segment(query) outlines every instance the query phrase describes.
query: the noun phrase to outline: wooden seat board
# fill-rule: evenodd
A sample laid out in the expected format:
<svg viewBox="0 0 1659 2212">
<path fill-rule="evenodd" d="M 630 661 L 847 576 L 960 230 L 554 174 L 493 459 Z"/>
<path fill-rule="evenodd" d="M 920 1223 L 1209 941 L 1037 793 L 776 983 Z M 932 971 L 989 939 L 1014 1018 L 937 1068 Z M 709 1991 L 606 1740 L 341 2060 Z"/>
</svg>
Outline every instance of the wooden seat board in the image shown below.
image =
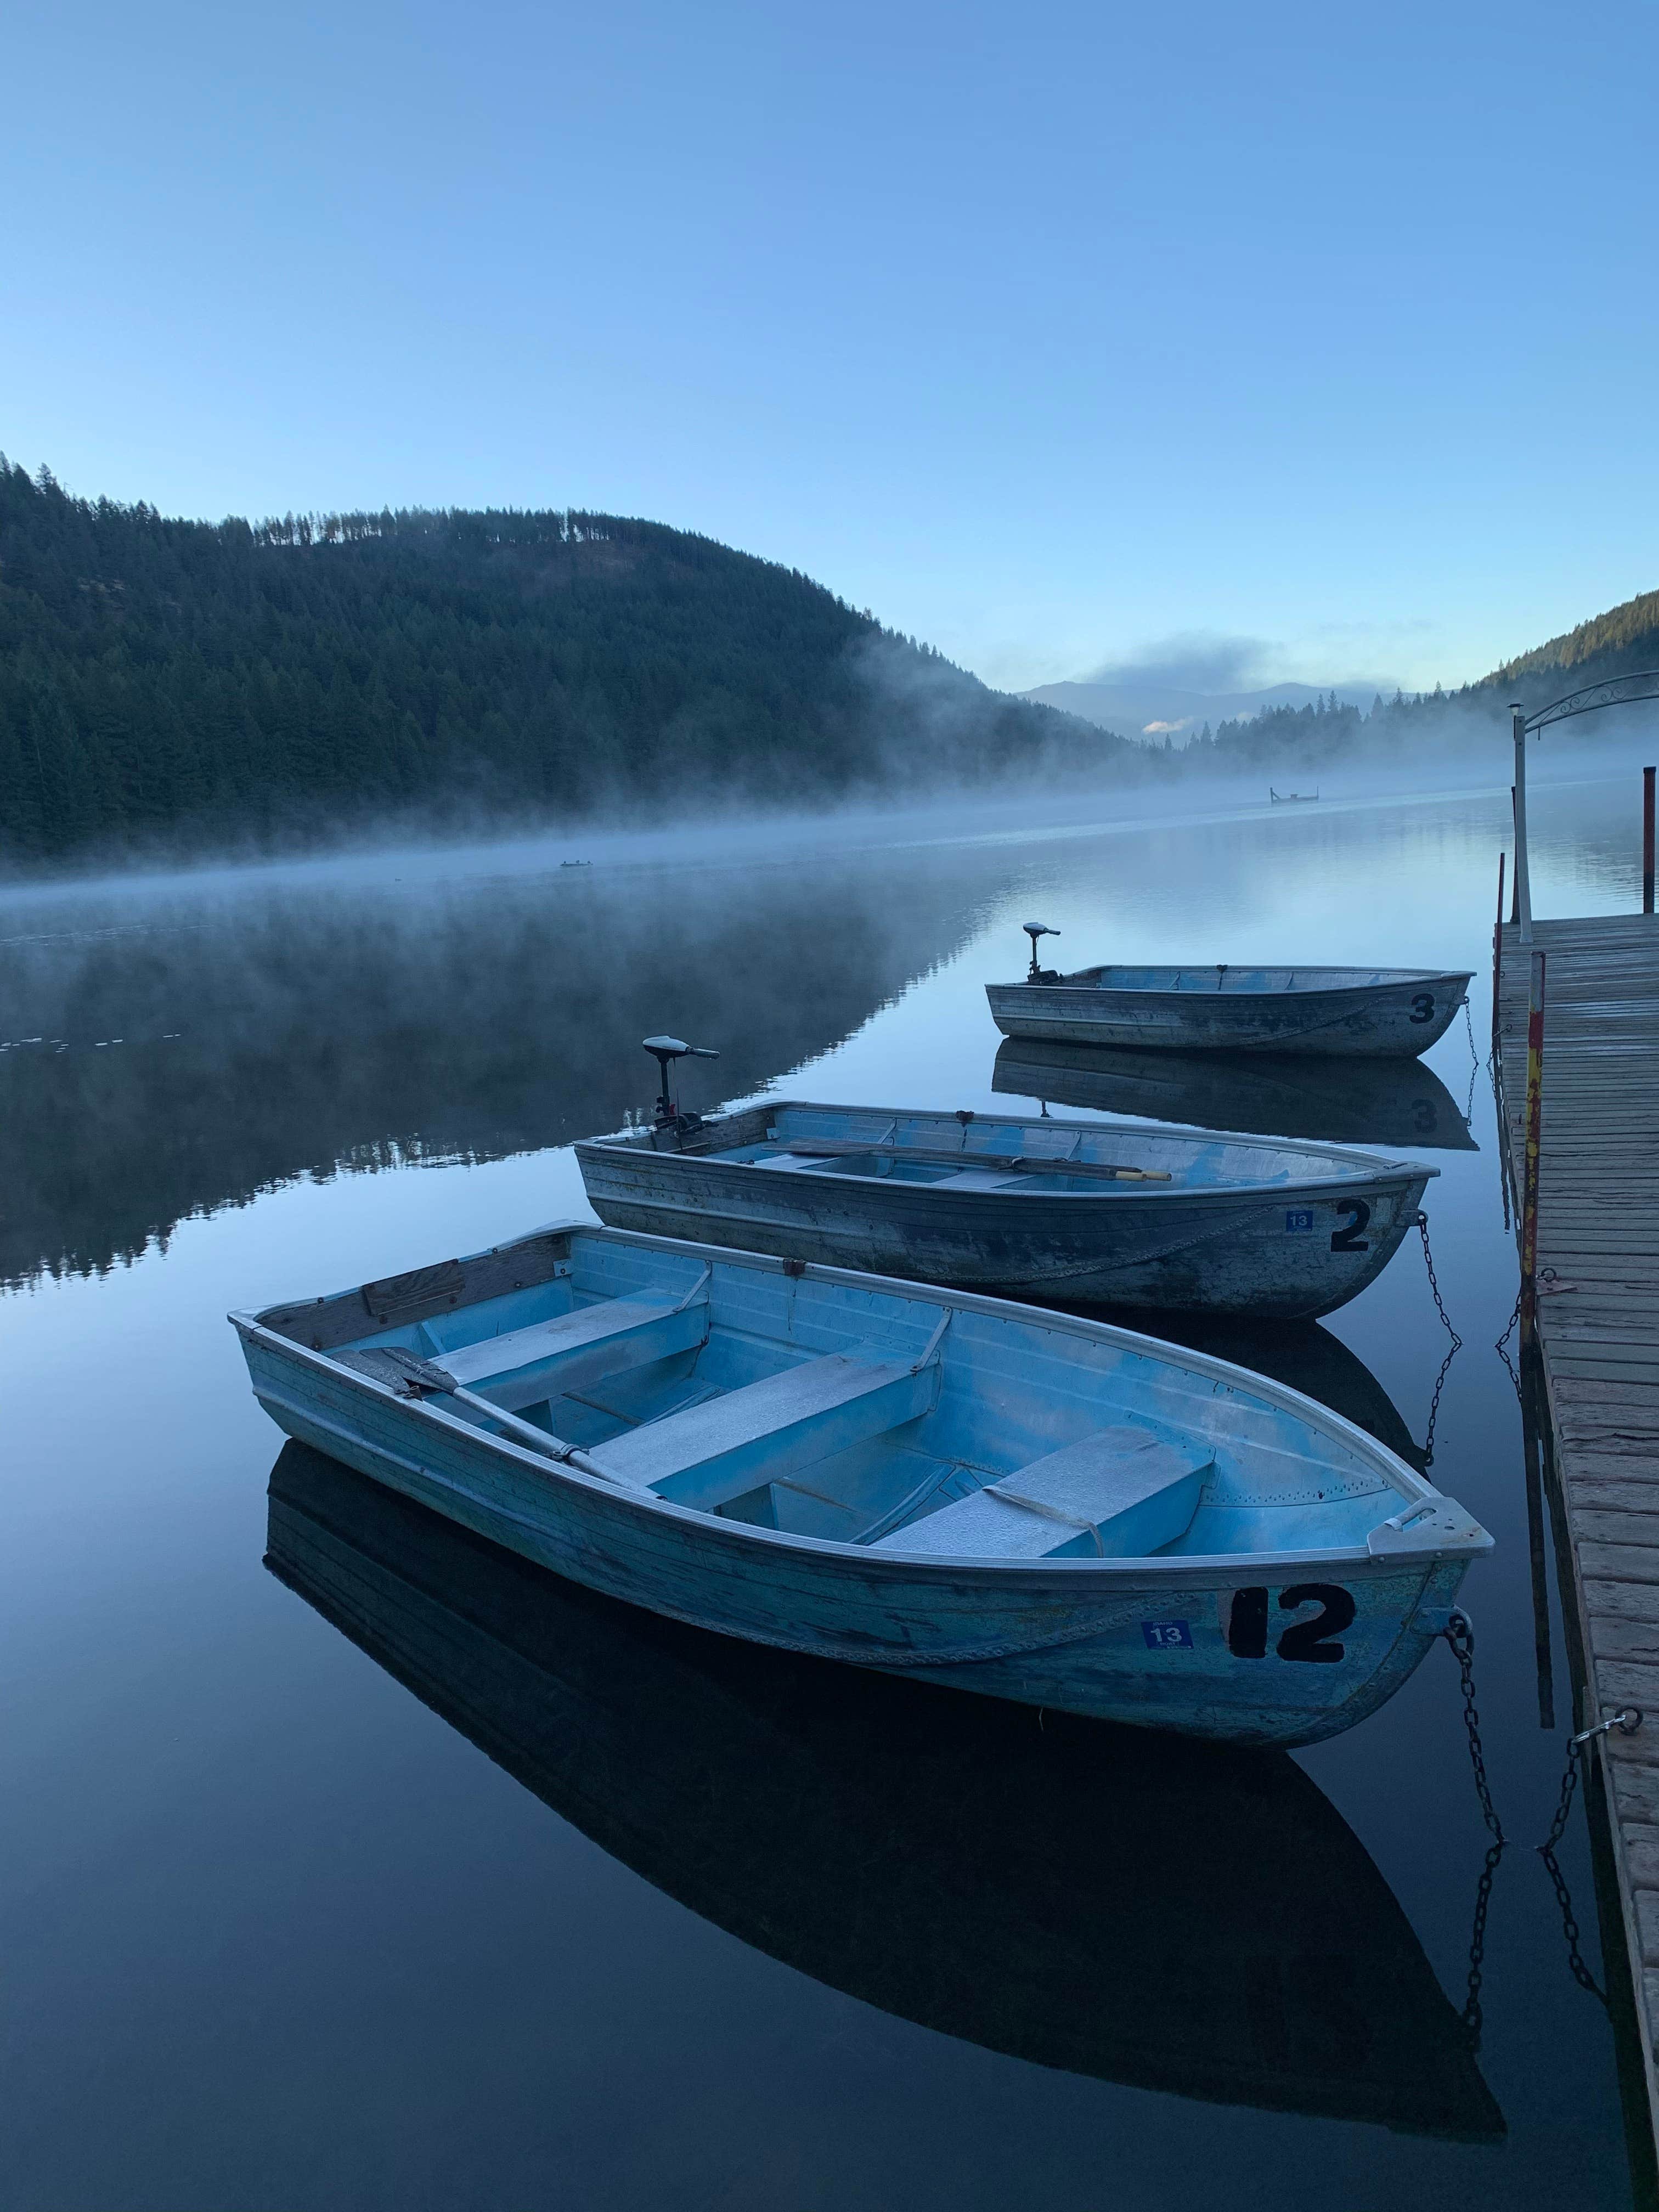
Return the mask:
<svg viewBox="0 0 1659 2212">
<path fill-rule="evenodd" d="M 1075 1549 L 1096 1553 L 1095 1534 L 1103 1557 L 1139 1557 L 1170 1541 L 1189 1524 L 1212 1455 L 1207 1445 L 1172 1443 L 1149 1430 L 1127 1425 L 1099 1430 L 877 1540 L 871 1549 L 959 1557 L 1045 1557 Z"/>
<path fill-rule="evenodd" d="M 704 1299 L 684 1305 L 665 1295 L 641 1295 L 599 1301 L 559 1316 L 438 1354 L 442 1364 L 458 1382 L 511 1411 L 586 1387 L 607 1376 L 697 1347 L 707 1337 L 710 1311 Z"/>
<path fill-rule="evenodd" d="M 836 1353 L 813 1358 L 596 1446 L 586 1455 L 606 1477 L 707 1509 L 775 1477 L 918 1418 L 932 1407 L 938 1383 L 937 1369 Z"/>
</svg>

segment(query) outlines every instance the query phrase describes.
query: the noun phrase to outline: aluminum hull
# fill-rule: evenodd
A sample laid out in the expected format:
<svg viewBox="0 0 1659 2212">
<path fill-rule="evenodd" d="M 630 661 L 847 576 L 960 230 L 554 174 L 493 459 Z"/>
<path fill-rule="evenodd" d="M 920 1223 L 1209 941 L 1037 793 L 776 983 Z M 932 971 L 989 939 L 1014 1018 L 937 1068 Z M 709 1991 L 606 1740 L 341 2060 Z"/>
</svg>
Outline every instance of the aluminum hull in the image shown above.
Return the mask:
<svg viewBox="0 0 1659 2212">
<path fill-rule="evenodd" d="M 1375 1710 L 1410 1675 L 1441 1630 L 1468 1563 L 1492 1543 L 1468 1516 L 1375 1441 L 1312 1401 L 1219 1361 L 1097 1322 L 767 1258 L 565 1224 L 475 1256 L 324 1298 L 234 1315 L 257 1396 L 284 1431 L 523 1556 L 608 1595 L 729 1636 L 1037 1705 L 1237 1743 L 1298 1745 L 1338 1734 Z M 665 1378 L 637 1370 L 644 1391 L 695 1389 L 698 1363 L 789 1361 L 791 1376 L 879 1345 L 932 1395 L 931 1408 L 874 1443 L 827 1451 L 800 1476 L 769 1483 L 793 1525 L 760 1525 L 560 1462 L 450 1401 L 408 1395 L 348 1364 L 367 1346 L 486 1359 L 532 1316 L 605 1317 L 650 1295 L 702 1317 L 703 1344 Z M 1209 1456 L 1203 1494 L 1187 1534 L 1148 1556 L 995 1557 L 926 1550 L 932 1504 L 872 1546 L 806 1530 L 864 1499 L 911 1492 L 915 1466 L 941 1468 L 968 1495 L 1111 1422 L 1157 1423 Z M 587 1456 L 640 1447 L 672 1453 L 691 1414 L 657 1414 Z M 567 1425 L 590 1393 L 551 1399 L 548 1416 Z M 716 1394 L 718 1419 L 734 1425 L 744 1392 Z M 1340 1639 L 1316 1642 L 1334 1620 Z"/>
<path fill-rule="evenodd" d="M 1441 1038 L 1464 1002 L 1471 975 L 1455 972 L 1226 967 L 1135 968 L 1125 966 L 1087 969 L 1050 981 L 987 985 L 987 996 L 995 1024 L 1007 1036 L 1082 1044 L 1189 1051 L 1248 1051 L 1392 1058 L 1415 1058 Z"/>
<path fill-rule="evenodd" d="M 678 1149 L 650 1135 L 583 1141 L 574 1148 L 590 1203 L 606 1225 L 987 1291 L 1175 1310 L 1306 1319 L 1333 1311 L 1373 1281 L 1415 1222 L 1431 1167 L 1333 1148 L 1290 1147 L 1246 1136 L 1179 1137 L 1152 1126 L 975 1115 L 966 1126 L 952 1115 L 779 1101 L 706 1123 Z M 1025 1159 L 1062 1159 L 1073 1144 L 1170 1175 L 1169 1182 L 1104 1182 L 1051 1194 L 1035 1188 L 980 1188 L 902 1181 L 890 1170 L 912 1152 L 960 1153 L 965 1164 L 994 1159 L 992 1146 L 1018 1145 Z M 872 1164 L 888 1173 L 792 1172 L 717 1155 L 791 1138 L 872 1144 Z M 1009 1176 L 1015 1187 L 1049 1179 Z"/>
</svg>

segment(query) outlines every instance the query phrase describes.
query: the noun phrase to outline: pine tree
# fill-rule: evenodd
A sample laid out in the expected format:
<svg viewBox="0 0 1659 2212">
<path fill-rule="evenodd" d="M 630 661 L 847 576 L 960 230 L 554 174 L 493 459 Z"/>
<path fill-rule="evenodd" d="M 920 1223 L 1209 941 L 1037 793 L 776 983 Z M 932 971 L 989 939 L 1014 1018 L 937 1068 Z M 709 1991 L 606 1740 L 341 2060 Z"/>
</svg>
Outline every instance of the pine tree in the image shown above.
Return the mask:
<svg viewBox="0 0 1659 2212">
<path fill-rule="evenodd" d="M 795 799 L 1057 764 L 1080 774 L 1139 764 L 1139 748 L 1048 708 L 1002 696 L 793 571 L 653 523 L 569 510 L 300 514 L 210 525 L 166 518 L 152 507 L 70 498 L 46 467 L 33 476 L 0 458 L 0 852 L 38 858 L 132 837 L 206 838 L 331 828 L 416 804 L 445 820 L 460 805 L 568 812 L 621 799 L 662 808 L 708 797 Z"/>
</svg>

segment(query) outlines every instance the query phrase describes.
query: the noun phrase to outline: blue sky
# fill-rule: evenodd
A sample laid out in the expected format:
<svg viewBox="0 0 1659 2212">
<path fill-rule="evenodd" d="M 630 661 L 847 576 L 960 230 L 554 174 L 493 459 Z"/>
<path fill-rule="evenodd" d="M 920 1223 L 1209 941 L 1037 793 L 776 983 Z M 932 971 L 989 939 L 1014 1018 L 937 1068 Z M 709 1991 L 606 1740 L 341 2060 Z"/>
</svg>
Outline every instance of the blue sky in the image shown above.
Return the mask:
<svg viewBox="0 0 1659 2212">
<path fill-rule="evenodd" d="M 0 136 L 0 448 L 70 487 L 205 514 L 394 504 L 583 505 L 662 518 L 798 567 L 999 683 L 1018 687 L 1196 647 L 1259 679 L 1456 681 L 1656 583 L 1655 76 L 1659 18 L 1650 6 L 1187 7 L 664 4 L 216 6 L 39 1 L 9 19 L 7 128 Z"/>
</svg>

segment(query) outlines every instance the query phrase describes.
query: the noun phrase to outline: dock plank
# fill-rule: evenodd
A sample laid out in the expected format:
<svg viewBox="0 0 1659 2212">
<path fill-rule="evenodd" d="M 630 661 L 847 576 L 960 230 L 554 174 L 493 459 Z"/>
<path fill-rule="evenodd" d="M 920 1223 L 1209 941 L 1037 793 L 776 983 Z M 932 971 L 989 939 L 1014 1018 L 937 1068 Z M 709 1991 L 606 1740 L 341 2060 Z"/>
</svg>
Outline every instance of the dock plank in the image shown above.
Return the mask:
<svg viewBox="0 0 1659 2212">
<path fill-rule="evenodd" d="M 1577 1607 L 1589 1668 L 1582 1726 L 1633 1704 L 1653 1718 L 1633 1735 L 1599 1741 L 1655 2131 L 1659 2128 L 1659 918 L 1621 914 L 1535 923 L 1533 938 L 1547 961 L 1538 1228 L 1540 1283 L 1538 1334 L 1575 1587 L 1563 1597 Z M 1513 925 L 1503 929 L 1498 1031 L 1502 1125 L 1516 1189 L 1523 1180 L 1528 957 Z"/>
</svg>

